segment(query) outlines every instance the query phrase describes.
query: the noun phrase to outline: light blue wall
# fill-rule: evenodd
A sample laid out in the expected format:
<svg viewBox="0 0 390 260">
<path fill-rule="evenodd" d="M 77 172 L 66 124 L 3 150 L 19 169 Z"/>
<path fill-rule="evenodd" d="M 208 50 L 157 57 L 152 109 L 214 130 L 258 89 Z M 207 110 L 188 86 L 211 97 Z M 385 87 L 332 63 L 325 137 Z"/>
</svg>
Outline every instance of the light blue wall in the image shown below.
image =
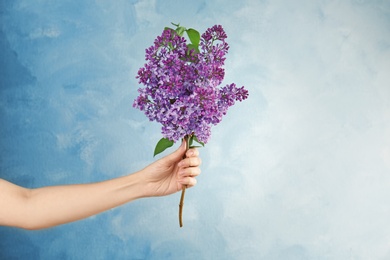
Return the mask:
<svg viewBox="0 0 390 260">
<path fill-rule="evenodd" d="M 164 198 L 144 199 L 78 222 L 40 231 L 28 231 L 0 226 L 0 259 L 390 259 L 389 237 L 390 201 L 390 7 L 389 1 L 255 1 L 164 1 L 160 0 L 130 1 L 53 1 L 1 0 L 0 5 L 0 145 L 0 177 L 27 187 L 100 181 L 133 172 L 151 162 L 154 145 L 160 136 L 158 124 L 148 122 L 142 113 L 132 108 L 138 85 L 135 75 L 144 62 L 144 50 L 170 21 L 203 31 L 214 24 L 222 24 L 227 32 L 230 49 L 226 65 L 226 83 L 234 82 L 247 87 L 251 93 L 248 100 L 233 107 L 221 124 L 214 128 L 210 142 L 201 151 L 203 163 L 197 186 L 187 192 L 183 229 L 178 228 L 177 214 L 179 194 Z"/>
</svg>

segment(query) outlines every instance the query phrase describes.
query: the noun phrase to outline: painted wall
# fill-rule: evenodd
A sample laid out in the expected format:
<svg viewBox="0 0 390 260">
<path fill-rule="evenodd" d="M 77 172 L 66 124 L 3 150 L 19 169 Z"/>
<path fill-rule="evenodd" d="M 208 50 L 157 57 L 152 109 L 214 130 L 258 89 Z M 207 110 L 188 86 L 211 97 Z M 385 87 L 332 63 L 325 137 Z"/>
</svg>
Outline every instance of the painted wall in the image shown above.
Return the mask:
<svg viewBox="0 0 390 260">
<path fill-rule="evenodd" d="M 178 228 L 177 214 L 179 194 L 164 198 L 144 199 L 78 222 L 40 231 L 28 231 L 0 226 L 0 259 L 390 259 L 390 68 L 390 1 L 336 1 L 332 0 L 316 1 L 217 1 L 132 0 L 104 1 L 55 1 L 1 0 L 0 5 L 0 145 L 0 177 L 27 187 L 100 181 L 133 172 L 153 161 L 152 154 L 154 146 L 161 136 L 158 125 L 147 121 L 142 113 L 132 108 L 138 85 L 135 74 L 144 61 L 144 50 L 170 21 L 203 31 L 214 24 L 222 24 L 227 32 L 230 49 L 226 65 L 226 83 L 234 82 L 250 89 L 250 99 L 232 108 L 221 124 L 214 128 L 211 140 L 201 152 L 203 163 L 197 186 L 187 192 L 183 229 Z"/>
</svg>

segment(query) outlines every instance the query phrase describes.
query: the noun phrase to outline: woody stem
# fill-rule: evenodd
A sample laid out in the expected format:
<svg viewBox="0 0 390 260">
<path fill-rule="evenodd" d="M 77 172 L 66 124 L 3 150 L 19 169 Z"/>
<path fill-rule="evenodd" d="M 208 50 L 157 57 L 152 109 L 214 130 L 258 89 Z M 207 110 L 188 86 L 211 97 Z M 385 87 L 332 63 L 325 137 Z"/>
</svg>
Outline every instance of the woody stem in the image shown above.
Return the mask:
<svg viewBox="0 0 390 260">
<path fill-rule="evenodd" d="M 179 211 L 179 224 L 181 228 L 183 225 L 182 215 L 184 203 L 184 199 L 185 195 L 186 187 L 187 186 L 183 185 L 182 189 L 181 198 L 180 196 Z M 183 141 L 186 142 L 186 150 L 187 152 L 190 146 L 190 136 L 188 135 L 186 135 Z M 186 155 L 184 154 L 183 158 L 186 158 Z"/>
</svg>

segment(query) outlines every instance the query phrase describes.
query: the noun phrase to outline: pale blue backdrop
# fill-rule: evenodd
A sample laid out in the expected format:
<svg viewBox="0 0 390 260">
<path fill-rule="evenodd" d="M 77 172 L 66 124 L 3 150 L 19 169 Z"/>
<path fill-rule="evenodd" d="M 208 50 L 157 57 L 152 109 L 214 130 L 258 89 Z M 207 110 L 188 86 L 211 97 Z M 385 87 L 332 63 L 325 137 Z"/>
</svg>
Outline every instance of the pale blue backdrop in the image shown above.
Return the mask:
<svg viewBox="0 0 390 260">
<path fill-rule="evenodd" d="M 27 187 L 100 181 L 136 171 L 151 162 L 154 145 L 160 137 L 159 125 L 147 121 L 142 113 L 132 108 L 138 85 L 135 74 L 144 61 L 144 50 L 170 21 L 203 31 L 216 23 L 224 26 L 231 46 L 226 65 L 226 83 L 234 82 L 250 89 L 250 99 L 232 108 L 221 124 L 214 128 L 211 140 L 201 151 L 203 163 L 197 186 L 187 192 L 183 229 L 178 228 L 177 214 L 179 194 L 164 198 L 144 199 L 78 222 L 40 231 L 26 231 L 14 228 L 0 227 L 0 259 L 390 259 L 390 2 L 385 0 L 258 1 L 254 0 L 233 1 L 125 0 L 110 1 L 96 0 L 75 1 L 25 0 L 0 0 L 0 47 L 1 51 L 0 88 L 0 177 Z"/>
</svg>

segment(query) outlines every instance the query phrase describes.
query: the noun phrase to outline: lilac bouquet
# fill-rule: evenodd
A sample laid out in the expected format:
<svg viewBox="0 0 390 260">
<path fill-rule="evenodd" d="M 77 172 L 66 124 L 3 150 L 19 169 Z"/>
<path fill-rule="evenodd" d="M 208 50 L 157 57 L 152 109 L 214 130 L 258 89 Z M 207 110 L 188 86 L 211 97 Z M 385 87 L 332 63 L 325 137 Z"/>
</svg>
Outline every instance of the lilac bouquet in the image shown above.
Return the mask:
<svg viewBox="0 0 390 260">
<path fill-rule="evenodd" d="M 204 146 L 209 140 L 211 133 L 211 126 L 220 122 L 230 106 L 234 105 L 235 101 L 242 101 L 248 97 L 248 91 L 243 87 L 238 88 L 233 82 L 221 88 L 220 86 L 224 78 L 225 72 L 223 67 L 229 47 L 226 41 L 227 36 L 221 25 L 215 25 L 207 30 L 200 36 L 199 32 L 193 29 L 187 29 L 177 24 L 173 24 L 177 29 L 165 28 L 161 35 L 156 38 L 153 45 L 146 49 L 146 64 L 138 70 L 137 80 L 146 87 L 138 89 L 139 95 L 135 100 L 133 106 L 143 111 L 150 121 L 156 121 L 162 124 L 162 138 L 157 144 L 153 155 L 160 153 L 177 141 L 186 140 L 188 149 L 194 141 Z M 180 226 L 182 226 L 181 219 L 182 200 L 185 190 L 183 188 L 180 211 Z M 188 44 L 184 34 L 188 36 L 190 42 Z"/>
</svg>

